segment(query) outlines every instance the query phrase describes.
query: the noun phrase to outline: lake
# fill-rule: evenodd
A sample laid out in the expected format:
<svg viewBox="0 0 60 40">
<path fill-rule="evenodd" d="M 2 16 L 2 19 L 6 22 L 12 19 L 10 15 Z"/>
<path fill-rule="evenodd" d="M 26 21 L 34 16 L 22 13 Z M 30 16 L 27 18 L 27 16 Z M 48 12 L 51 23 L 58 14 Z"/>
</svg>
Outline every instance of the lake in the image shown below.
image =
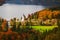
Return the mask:
<svg viewBox="0 0 60 40">
<path fill-rule="evenodd" d="M 19 18 L 21 18 L 22 17 L 23 19 L 23 14 L 26 15 L 27 18 L 27 15 L 41 10 L 45 9 L 45 7 L 41 5 L 23 5 L 11 4 L 5 3 L 7 4 L 5 4 L 2 6 L 0 6 L 0 17 L 4 18 L 8 20 L 9 20 L 14 17 Z"/>
</svg>

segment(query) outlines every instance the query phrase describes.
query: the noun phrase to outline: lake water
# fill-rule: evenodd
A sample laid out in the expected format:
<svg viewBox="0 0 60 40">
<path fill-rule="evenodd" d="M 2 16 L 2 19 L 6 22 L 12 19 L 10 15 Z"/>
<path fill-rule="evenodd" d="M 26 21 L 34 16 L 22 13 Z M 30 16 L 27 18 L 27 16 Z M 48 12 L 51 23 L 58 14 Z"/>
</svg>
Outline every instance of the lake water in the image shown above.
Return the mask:
<svg viewBox="0 0 60 40">
<path fill-rule="evenodd" d="M 2 6 L 0 6 L 0 17 L 4 18 L 8 20 L 9 20 L 14 17 L 20 18 L 24 15 L 22 14 L 26 15 L 27 18 L 27 15 L 33 13 L 44 9 L 45 7 L 41 5 L 23 5 L 11 4 L 5 4 Z"/>
</svg>

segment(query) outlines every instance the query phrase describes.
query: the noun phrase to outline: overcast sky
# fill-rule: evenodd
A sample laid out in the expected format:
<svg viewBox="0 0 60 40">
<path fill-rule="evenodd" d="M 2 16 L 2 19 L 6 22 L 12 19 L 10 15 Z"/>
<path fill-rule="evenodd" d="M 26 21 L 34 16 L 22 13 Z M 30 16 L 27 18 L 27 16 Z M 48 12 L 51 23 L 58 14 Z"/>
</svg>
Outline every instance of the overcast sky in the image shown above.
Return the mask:
<svg viewBox="0 0 60 40">
<path fill-rule="evenodd" d="M 33 13 L 37 11 L 39 11 L 47 7 L 60 6 L 60 0 L 48 0 L 50 1 L 46 0 L 6 0 L 4 5 L 0 6 L 0 17 L 2 17 L 8 20 L 14 17 L 20 18 L 24 13 L 27 17 L 27 15 Z"/>
</svg>

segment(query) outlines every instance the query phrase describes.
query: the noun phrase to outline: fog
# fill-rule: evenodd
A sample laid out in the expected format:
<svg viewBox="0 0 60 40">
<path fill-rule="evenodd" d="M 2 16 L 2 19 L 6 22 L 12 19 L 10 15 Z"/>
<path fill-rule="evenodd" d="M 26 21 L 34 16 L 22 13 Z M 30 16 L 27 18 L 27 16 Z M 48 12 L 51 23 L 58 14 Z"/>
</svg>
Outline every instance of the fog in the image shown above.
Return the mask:
<svg viewBox="0 0 60 40">
<path fill-rule="evenodd" d="M 4 4 L 3 6 L 0 6 L 0 17 L 4 18 L 8 20 L 9 20 L 14 17 L 21 19 L 19 18 L 23 17 L 23 14 L 26 15 L 27 18 L 27 15 L 33 13 L 44 9 L 45 7 L 41 5 L 23 5 L 11 4 L 6 4 L 8 3 Z"/>
</svg>

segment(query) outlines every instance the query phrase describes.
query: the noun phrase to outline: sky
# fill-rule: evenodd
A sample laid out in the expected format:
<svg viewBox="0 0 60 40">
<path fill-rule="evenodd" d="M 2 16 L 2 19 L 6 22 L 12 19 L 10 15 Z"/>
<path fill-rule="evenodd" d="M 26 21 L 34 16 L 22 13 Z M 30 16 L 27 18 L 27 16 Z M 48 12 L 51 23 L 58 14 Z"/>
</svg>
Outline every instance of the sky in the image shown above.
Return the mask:
<svg viewBox="0 0 60 40">
<path fill-rule="evenodd" d="M 21 5 L 19 4 L 28 5 L 42 5 L 47 7 L 48 6 L 60 6 L 60 0 L 7 0 L 4 2 L 12 4 L 18 4 Z"/>
<path fill-rule="evenodd" d="M 4 18 L 8 20 L 9 20 L 14 17 L 15 17 L 19 18 L 23 16 L 24 13 L 26 16 L 29 14 L 42 10 L 48 7 L 60 6 L 59 3 L 60 5 L 60 0 L 5 0 L 5 3 L 1 6 L 0 7 L 0 17 Z"/>
</svg>

